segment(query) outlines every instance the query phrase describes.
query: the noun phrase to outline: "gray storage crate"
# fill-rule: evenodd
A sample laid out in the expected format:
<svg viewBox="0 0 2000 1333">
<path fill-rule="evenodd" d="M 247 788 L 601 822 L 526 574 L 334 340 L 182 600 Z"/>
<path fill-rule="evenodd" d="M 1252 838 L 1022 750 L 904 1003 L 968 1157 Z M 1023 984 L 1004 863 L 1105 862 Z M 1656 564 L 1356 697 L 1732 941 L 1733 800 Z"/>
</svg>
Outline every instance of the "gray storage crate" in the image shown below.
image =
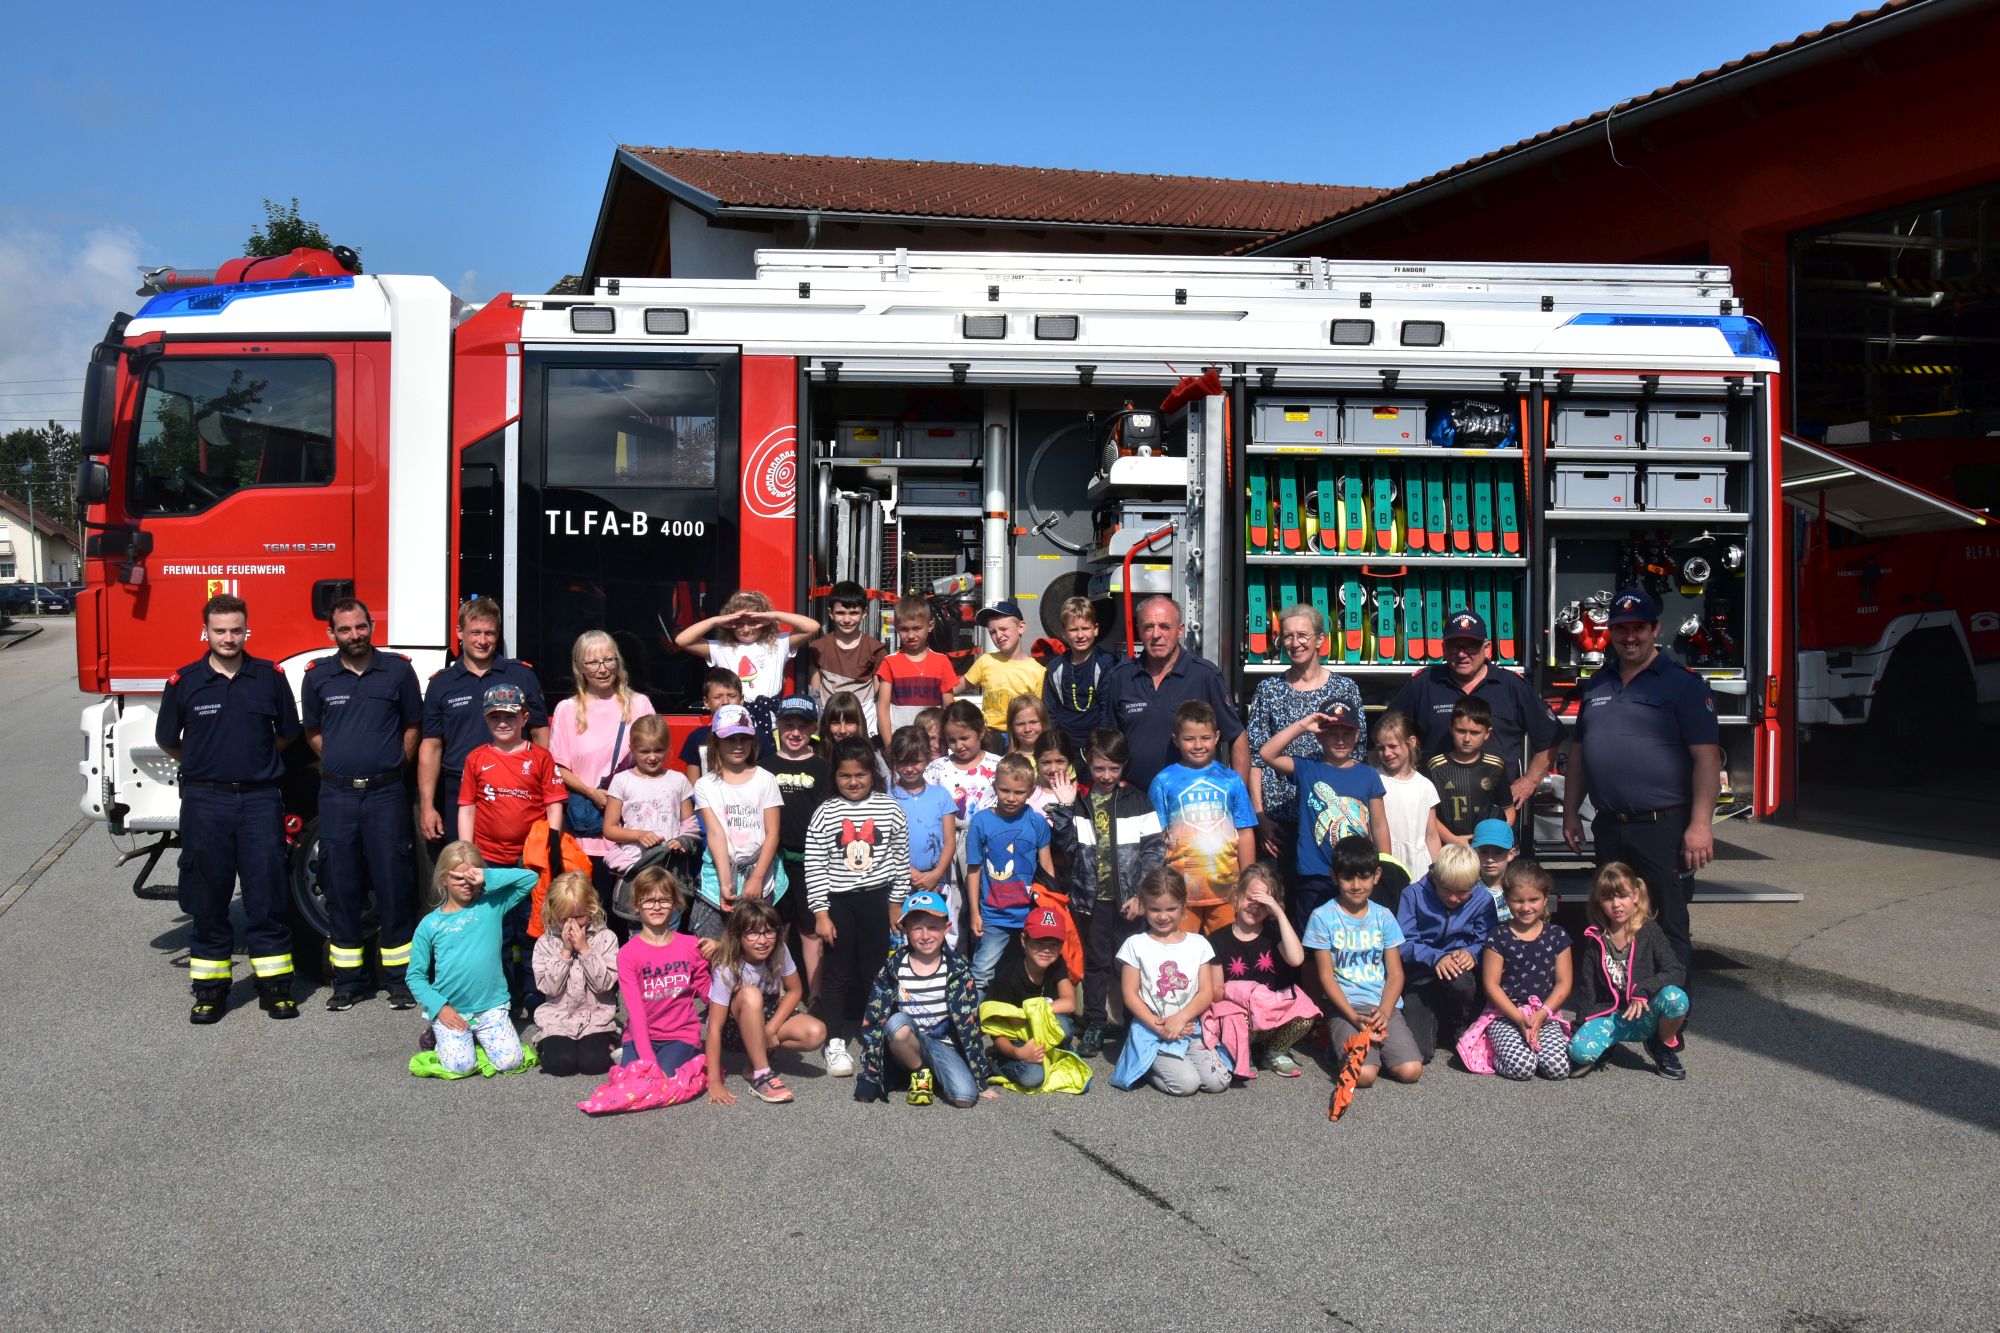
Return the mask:
<svg viewBox="0 0 2000 1333">
<path fill-rule="evenodd" d="M 836 423 L 836 457 L 893 458 L 896 454 L 896 423 L 889 420 L 850 420 Z"/>
<path fill-rule="evenodd" d="M 924 478 L 904 481 L 899 490 L 899 506 L 906 508 L 913 507 L 929 509 L 948 508 L 976 512 L 982 508 L 983 492 L 972 484 Z"/>
<path fill-rule="evenodd" d="M 1347 444 L 1410 447 L 1424 444 L 1426 436 L 1426 407 L 1422 400 L 1350 400 L 1344 403 L 1342 411 L 1342 442 Z"/>
<path fill-rule="evenodd" d="M 900 424 L 901 457 L 912 459 L 957 459 L 972 460 L 979 457 L 979 427 L 971 423 L 905 422 Z"/>
<path fill-rule="evenodd" d="M 1637 467 L 1629 465 L 1559 464 L 1554 470 L 1552 507 L 1565 510 L 1629 510 L 1638 508 L 1635 484 Z"/>
<path fill-rule="evenodd" d="M 1727 409 L 1720 406 L 1682 407 L 1655 406 L 1648 409 L 1646 419 L 1645 446 L 1652 449 L 1725 450 L 1729 447 L 1727 436 Z"/>
<path fill-rule="evenodd" d="M 1254 420 L 1253 439 L 1259 443 L 1298 443 L 1331 444 L 1337 441 L 1337 404 L 1327 400 L 1266 400 L 1258 402 Z"/>
<path fill-rule="evenodd" d="M 1638 410 L 1635 404 L 1627 402 L 1600 402 L 1574 401 L 1559 404 L 1555 410 L 1551 444 L 1559 448 L 1638 448 Z"/>
<path fill-rule="evenodd" d="M 1729 512 L 1727 491 L 1728 469 L 1721 466 L 1702 466 L 1680 467 L 1653 465 L 1645 468 L 1643 479 L 1644 508 L 1651 510 L 1706 512 Z"/>
</svg>

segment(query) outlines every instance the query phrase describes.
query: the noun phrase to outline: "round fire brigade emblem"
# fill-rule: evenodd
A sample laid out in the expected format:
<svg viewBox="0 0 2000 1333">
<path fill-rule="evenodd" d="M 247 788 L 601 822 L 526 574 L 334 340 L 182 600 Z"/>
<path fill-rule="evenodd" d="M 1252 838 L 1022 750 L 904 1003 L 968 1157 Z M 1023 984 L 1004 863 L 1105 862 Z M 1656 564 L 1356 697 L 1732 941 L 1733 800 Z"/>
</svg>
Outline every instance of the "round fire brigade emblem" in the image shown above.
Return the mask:
<svg viewBox="0 0 2000 1333">
<path fill-rule="evenodd" d="M 796 440 L 794 428 L 789 424 L 773 430 L 748 452 L 743 462 L 742 491 L 744 507 L 755 517 L 770 519 L 791 518 L 795 512 L 796 488 Z"/>
</svg>

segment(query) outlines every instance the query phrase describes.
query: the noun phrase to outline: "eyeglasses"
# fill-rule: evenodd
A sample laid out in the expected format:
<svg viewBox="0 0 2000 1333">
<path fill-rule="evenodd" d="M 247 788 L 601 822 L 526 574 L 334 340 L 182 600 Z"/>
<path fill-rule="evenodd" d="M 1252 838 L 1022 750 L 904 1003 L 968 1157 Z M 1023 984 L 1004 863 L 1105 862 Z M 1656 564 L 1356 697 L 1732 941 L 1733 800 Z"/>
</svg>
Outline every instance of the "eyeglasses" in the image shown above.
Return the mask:
<svg viewBox="0 0 2000 1333">
<path fill-rule="evenodd" d="M 586 659 L 582 664 L 585 669 L 614 668 L 619 665 L 619 660 L 615 658 Z"/>
<path fill-rule="evenodd" d="M 1279 637 L 1281 642 L 1314 642 L 1323 636 L 1310 632 L 1295 631 L 1281 633 Z"/>
<path fill-rule="evenodd" d="M 767 928 L 753 928 L 743 931 L 743 936 L 748 939 L 767 938 L 774 938 L 778 933 L 775 929 Z"/>
</svg>

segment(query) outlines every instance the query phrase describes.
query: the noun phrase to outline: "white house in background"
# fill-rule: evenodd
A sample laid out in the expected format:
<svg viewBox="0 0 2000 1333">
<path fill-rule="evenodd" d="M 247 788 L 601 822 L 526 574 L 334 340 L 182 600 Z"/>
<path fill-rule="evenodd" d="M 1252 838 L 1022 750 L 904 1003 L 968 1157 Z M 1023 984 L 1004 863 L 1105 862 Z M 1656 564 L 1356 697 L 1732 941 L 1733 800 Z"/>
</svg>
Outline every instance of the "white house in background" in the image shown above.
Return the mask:
<svg viewBox="0 0 2000 1333">
<path fill-rule="evenodd" d="M 74 583 L 81 581 L 80 544 L 77 534 L 70 528 L 45 516 L 39 509 L 34 514 L 31 528 L 28 505 L 0 492 L 0 583 L 36 582 L 47 586 Z"/>
</svg>

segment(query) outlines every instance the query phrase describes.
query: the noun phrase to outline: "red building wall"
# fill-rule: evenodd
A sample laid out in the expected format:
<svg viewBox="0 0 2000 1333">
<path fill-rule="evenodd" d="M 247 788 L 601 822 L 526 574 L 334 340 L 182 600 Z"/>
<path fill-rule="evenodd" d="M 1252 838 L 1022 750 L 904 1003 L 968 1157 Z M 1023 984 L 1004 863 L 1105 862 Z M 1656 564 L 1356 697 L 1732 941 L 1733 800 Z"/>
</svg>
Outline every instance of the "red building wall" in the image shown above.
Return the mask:
<svg viewBox="0 0 2000 1333">
<path fill-rule="evenodd" d="M 1290 252 L 1349 258 L 1598 262 L 1711 262 L 1729 265 L 1743 307 L 1768 327 L 1784 356 L 1789 354 L 1788 238 L 1792 232 L 2000 178 L 2000 98 L 1992 91 L 1992 57 L 2000 48 L 2000 6 L 1988 6 L 1882 40 L 1646 122 L 1635 111 L 1585 130 L 1567 152 L 1481 179 L 1471 175 L 1389 215 Z"/>
</svg>

